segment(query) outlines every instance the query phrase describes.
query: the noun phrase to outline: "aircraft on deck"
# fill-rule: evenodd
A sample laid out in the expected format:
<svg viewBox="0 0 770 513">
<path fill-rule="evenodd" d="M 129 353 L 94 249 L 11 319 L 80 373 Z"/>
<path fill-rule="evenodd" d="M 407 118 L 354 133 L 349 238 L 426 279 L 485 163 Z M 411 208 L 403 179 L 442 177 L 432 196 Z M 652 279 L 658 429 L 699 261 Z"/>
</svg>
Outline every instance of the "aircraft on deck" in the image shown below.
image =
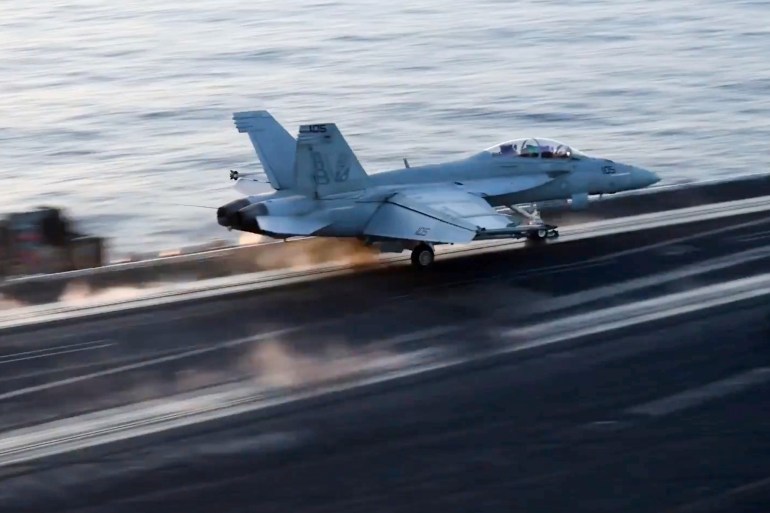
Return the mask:
<svg viewBox="0 0 770 513">
<path fill-rule="evenodd" d="M 590 194 L 606 194 L 647 187 L 660 180 L 652 171 L 606 159 L 587 155 L 572 147 L 551 139 L 527 138 L 509 141 L 454 161 L 411 167 L 405 158 L 403 168 L 368 175 L 334 123 L 301 125 L 296 140 L 267 111 L 235 112 L 233 118 L 239 132 L 248 134 L 274 192 L 251 195 L 259 178 L 230 171 L 238 191 L 250 195 L 221 206 L 217 211 L 218 223 L 228 228 L 284 239 L 297 236 L 346 237 L 357 238 L 386 252 L 411 251 L 412 264 L 423 269 L 434 262 L 434 246 L 492 239 L 523 238 L 540 241 L 559 235 L 556 226 L 545 224 L 538 215 L 528 212 L 519 205 L 552 200 L 571 200 L 572 209 L 586 208 Z M 519 216 L 498 211 L 499 207 L 508 207 Z"/>
</svg>

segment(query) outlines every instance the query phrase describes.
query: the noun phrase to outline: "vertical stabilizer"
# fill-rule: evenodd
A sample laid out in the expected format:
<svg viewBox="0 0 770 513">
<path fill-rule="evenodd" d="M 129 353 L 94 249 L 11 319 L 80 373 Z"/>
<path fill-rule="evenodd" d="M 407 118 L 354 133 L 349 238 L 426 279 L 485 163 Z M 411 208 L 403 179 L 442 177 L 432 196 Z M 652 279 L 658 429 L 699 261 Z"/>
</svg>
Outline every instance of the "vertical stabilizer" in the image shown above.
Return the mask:
<svg viewBox="0 0 770 513">
<path fill-rule="evenodd" d="M 277 190 L 290 189 L 295 186 L 294 175 L 294 166 L 296 143 L 295 139 L 277 122 L 268 111 L 261 111 L 237 112 L 233 114 L 233 119 L 239 132 L 248 134 L 264 170 L 273 188 Z"/>
<path fill-rule="evenodd" d="M 295 183 L 298 191 L 307 194 L 322 197 L 365 189 L 368 183 L 368 177 L 361 165 L 335 124 L 327 123 L 300 126 L 296 147 L 295 168 Z"/>
</svg>

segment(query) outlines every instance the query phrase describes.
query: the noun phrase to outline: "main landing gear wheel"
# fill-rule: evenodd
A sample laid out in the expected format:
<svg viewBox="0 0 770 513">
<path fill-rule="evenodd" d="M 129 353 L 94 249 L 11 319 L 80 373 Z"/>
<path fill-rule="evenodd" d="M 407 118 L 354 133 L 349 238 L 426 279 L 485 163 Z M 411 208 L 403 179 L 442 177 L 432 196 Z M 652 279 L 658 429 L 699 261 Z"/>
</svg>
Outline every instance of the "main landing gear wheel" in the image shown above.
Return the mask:
<svg viewBox="0 0 770 513">
<path fill-rule="evenodd" d="M 433 264 L 435 257 L 433 249 L 428 244 L 420 244 L 412 250 L 411 257 L 411 262 L 414 267 L 424 269 L 429 267 Z"/>
<path fill-rule="evenodd" d="M 559 238 L 559 231 L 555 228 L 548 227 L 544 227 L 537 230 L 538 231 L 533 231 L 527 234 L 527 238 L 529 242 L 538 243 L 543 243 L 546 239 Z"/>
</svg>

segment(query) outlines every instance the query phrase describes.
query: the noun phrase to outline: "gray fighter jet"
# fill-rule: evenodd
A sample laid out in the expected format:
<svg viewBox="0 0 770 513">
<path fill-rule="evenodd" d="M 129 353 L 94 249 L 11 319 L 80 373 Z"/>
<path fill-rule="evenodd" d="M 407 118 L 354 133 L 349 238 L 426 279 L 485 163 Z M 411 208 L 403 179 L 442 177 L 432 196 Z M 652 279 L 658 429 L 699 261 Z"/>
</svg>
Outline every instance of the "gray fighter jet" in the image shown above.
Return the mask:
<svg viewBox="0 0 770 513">
<path fill-rule="evenodd" d="M 461 159 L 442 163 L 411 167 L 405 158 L 403 168 L 368 175 L 334 123 L 301 125 L 296 140 L 266 111 L 237 112 L 232 116 L 239 132 L 248 134 L 274 192 L 254 194 L 259 177 L 231 171 L 231 179 L 236 180 L 236 189 L 248 195 L 220 207 L 217 211 L 218 223 L 228 228 L 284 239 L 297 236 L 352 237 L 377 246 L 384 252 L 411 250 L 412 263 L 419 268 L 429 267 L 434 262 L 434 246 L 504 238 L 524 238 L 539 240 L 558 236 L 557 226 L 547 224 L 521 206 L 549 200 L 568 200 L 575 209 L 586 208 L 590 194 L 605 194 L 648 187 L 660 180 L 655 173 L 638 167 L 584 154 L 575 148 L 551 139 L 527 138 L 508 141 Z"/>
</svg>

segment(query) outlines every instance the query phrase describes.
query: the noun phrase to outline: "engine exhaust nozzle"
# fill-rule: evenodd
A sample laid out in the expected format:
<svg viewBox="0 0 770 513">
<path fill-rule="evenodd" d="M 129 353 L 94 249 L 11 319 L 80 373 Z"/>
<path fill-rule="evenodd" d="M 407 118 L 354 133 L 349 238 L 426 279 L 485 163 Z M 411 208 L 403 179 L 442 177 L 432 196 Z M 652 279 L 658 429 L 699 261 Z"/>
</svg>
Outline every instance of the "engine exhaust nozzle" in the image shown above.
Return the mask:
<svg viewBox="0 0 770 513">
<path fill-rule="evenodd" d="M 268 215 L 267 207 L 262 203 L 255 203 L 241 208 L 235 215 L 236 222 L 238 225 L 238 229 L 249 232 L 258 233 L 260 229 L 256 217 L 262 215 Z"/>
<path fill-rule="evenodd" d="M 219 225 L 230 228 L 239 228 L 236 224 L 237 220 L 236 215 L 242 208 L 246 207 L 251 204 L 247 198 L 240 198 L 242 199 L 235 200 L 222 206 L 217 209 L 217 220 Z"/>
</svg>

